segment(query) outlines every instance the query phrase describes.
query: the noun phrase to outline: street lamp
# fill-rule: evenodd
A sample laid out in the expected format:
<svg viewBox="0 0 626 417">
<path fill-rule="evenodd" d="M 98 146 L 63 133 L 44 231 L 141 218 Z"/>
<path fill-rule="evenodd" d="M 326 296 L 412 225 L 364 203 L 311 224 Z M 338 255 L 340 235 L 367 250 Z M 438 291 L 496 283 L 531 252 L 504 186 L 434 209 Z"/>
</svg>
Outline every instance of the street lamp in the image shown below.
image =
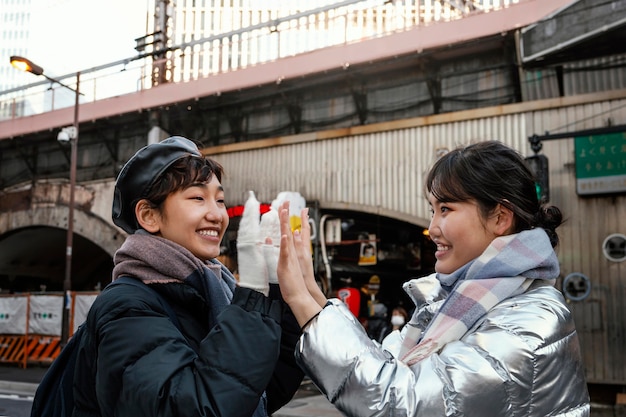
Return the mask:
<svg viewBox="0 0 626 417">
<path fill-rule="evenodd" d="M 76 72 L 76 88 L 74 89 L 59 81 L 44 74 L 43 68 L 35 64 L 31 61 L 25 58 L 18 56 L 11 56 L 10 61 L 11 65 L 20 70 L 43 76 L 47 79 L 75 92 L 74 119 L 73 126 L 63 128 L 56 139 L 60 142 L 70 142 L 71 147 L 70 170 L 70 191 L 68 209 L 68 221 L 66 243 L 66 259 L 65 274 L 63 284 L 63 288 L 65 296 L 65 304 L 63 310 L 61 344 L 64 346 L 69 338 L 70 314 L 71 269 L 72 263 L 74 211 L 74 201 L 76 178 L 77 152 L 77 146 L 79 127 L 79 122 L 78 118 L 79 110 L 79 99 L 80 93 L 79 88 L 80 72 Z"/>
</svg>

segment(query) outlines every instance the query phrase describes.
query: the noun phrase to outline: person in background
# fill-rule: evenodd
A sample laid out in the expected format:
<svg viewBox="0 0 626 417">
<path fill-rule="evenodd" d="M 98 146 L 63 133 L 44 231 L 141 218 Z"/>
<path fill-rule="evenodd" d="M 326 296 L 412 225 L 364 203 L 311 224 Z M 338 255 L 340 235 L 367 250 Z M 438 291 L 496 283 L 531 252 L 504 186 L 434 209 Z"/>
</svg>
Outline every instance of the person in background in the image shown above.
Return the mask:
<svg viewBox="0 0 626 417">
<path fill-rule="evenodd" d="M 315 285 L 309 247 L 310 229 L 291 233 L 283 206 L 280 211 L 282 237 L 278 270 L 279 288 L 304 331 L 295 352 L 298 362 L 325 396 L 346 416 L 358 417 L 391 415 L 414 416 L 473 416 L 490 417 L 513 416 L 589 416 L 590 404 L 577 333 L 572 316 L 562 295 L 553 285 L 559 274 L 559 262 L 553 248 L 559 243 L 555 229 L 562 223 L 562 212 L 554 205 L 539 205 L 533 176 L 519 153 L 497 141 L 484 141 L 450 151 L 436 161 L 426 178 L 425 188 L 432 211 L 429 233 L 436 247 L 435 274 L 409 281 L 403 286 L 417 307 L 402 332 L 394 332 L 384 340 L 385 348 L 371 340 L 341 302 L 326 299 Z M 307 214 L 304 210 L 302 225 L 307 225 Z"/>
<path fill-rule="evenodd" d="M 408 320 L 408 314 L 404 308 L 399 305 L 392 310 L 390 319 L 386 326 L 382 330 L 380 336 L 376 339 L 382 343 L 385 338 L 394 331 L 401 331 L 403 327 L 404 327 Z"/>
<path fill-rule="evenodd" d="M 281 300 L 276 285 L 270 285 L 272 265 L 274 272 L 278 256 L 277 248 L 264 243 L 263 223 L 268 236 L 273 222 L 278 232 L 278 217 L 275 209 L 259 220 L 259 204 L 253 196 L 246 202 L 238 242 L 240 277 L 238 285 L 232 274 L 216 258 L 220 253 L 220 243 L 229 224 L 224 190 L 221 183 L 223 169 L 217 162 L 201 154 L 193 141 L 176 136 L 140 149 L 121 169 L 115 185 L 112 215 L 114 223 L 129 234 L 114 256 L 113 280 L 125 275 L 143 282 L 147 287 L 124 284 L 108 287 L 95 299 L 86 321 L 87 331 L 79 346 L 74 389 L 75 407 L 73 416 L 191 416 L 266 417 L 287 403 L 299 387 L 304 375 L 294 360 L 294 348 L 300 334 L 296 321 Z M 174 314 L 172 320 L 165 303 Z"/>
</svg>

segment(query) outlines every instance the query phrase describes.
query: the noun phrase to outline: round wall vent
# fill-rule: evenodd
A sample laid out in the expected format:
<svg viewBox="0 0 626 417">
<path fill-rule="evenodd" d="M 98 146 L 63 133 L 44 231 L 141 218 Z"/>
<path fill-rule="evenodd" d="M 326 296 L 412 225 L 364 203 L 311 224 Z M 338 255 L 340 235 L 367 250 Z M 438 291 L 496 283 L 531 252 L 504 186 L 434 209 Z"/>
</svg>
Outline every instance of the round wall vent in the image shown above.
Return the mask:
<svg viewBox="0 0 626 417">
<path fill-rule="evenodd" d="M 566 297 L 567 298 L 574 301 L 579 301 L 583 300 L 588 297 L 591 291 L 591 283 L 589 278 L 585 275 L 581 273 L 569 273 L 564 279 L 563 284 L 563 292 Z"/>
<path fill-rule="evenodd" d="M 602 245 L 603 255 L 609 260 L 615 262 L 621 262 L 626 260 L 626 235 L 617 233 L 607 236 Z"/>
</svg>

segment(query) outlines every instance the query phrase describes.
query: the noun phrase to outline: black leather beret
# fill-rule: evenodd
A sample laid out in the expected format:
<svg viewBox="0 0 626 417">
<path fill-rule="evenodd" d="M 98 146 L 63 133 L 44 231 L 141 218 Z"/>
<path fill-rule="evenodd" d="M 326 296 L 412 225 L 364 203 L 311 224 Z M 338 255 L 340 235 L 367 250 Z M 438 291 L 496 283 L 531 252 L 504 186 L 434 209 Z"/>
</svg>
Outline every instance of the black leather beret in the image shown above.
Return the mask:
<svg viewBox="0 0 626 417">
<path fill-rule="evenodd" d="M 116 180 L 112 210 L 112 218 L 114 223 L 130 234 L 134 233 L 139 227 L 134 214 L 135 205 L 144 195 L 165 170 L 180 158 L 191 155 L 203 157 L 195 143 L 190 140 L 180 136 L 174 136 L 157 143 L 148 145 L 139 150 L 123 167 Z"/>
</svg>

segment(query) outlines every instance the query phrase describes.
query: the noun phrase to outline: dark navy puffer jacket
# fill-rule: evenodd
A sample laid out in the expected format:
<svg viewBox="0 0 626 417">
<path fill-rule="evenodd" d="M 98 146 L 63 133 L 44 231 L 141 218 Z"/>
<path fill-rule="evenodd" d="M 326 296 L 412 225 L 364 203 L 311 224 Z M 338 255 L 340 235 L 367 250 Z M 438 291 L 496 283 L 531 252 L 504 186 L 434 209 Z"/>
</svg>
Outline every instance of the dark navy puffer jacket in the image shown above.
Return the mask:
<svg viewBox="0 0 626 417">
<path fill-rule="evenodd" d="M 304 375 L 294 361 L 294 350 L 300 331 L 290 311 L 280 300 L 273 300 L 249 289 L 237 288 L 231 304 L 218 316 L 216 326 L 208 328 L 206 302 L 194 288 L 183 283 L 149 284 L 164 297 L 175 312 L 183 330 L 184 336 L 169 318 L 158 296 L 135 286 L 122 284 L 105 289 L 92 305 L 86 322 L 87 332 L 80 345 L 74 389 L 75 405 L 74 416 L 156 417 L 161 416 L 206 416 L 251 417 L 255 412 L 263 392 L 267 392 L 267 410 L 270 414 L 291 400 Z"/>
</svg>

